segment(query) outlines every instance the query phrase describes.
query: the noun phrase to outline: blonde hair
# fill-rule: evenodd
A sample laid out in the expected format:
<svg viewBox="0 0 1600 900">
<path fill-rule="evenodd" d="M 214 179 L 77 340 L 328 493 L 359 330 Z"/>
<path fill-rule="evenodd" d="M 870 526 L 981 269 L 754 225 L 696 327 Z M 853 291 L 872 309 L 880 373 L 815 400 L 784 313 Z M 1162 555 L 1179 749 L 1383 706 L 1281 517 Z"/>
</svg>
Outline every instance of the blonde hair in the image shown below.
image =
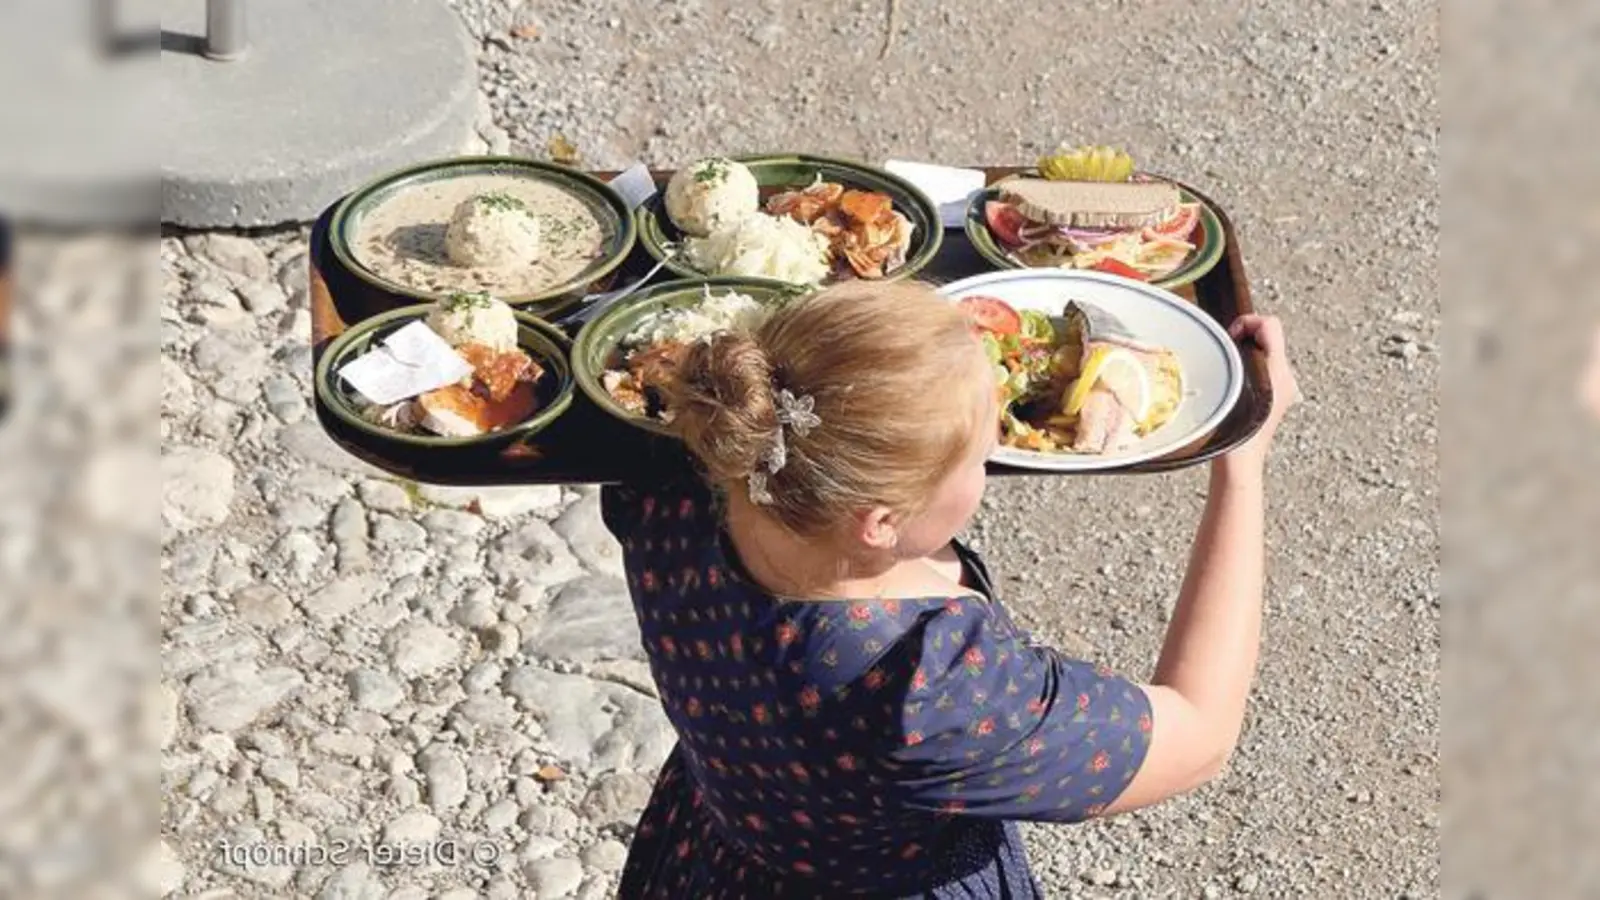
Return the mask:
<svg viewBox="0 0 1600 900">
<path fill-rule="evenodd" d="M 859 510 L 881 505 L 903 515 L 913 515 L 925 505 L 932 491 L 972 447 L 982 423 L 984 393 L 994 393 L 992 376 L 977 364 L 982 358 L 967 315 L 926 285 L 851 281 L 782 307 L 753 334 L 725 333 L 693 345 L 685 355 L 667 397 L 675 428 L 715 484 L 729 491 L 743 491 L 779 437 L 778 391 L 811 398 L 818 425 L 810 430 L 782 428 L 787 460 L 781 469 L 768 476 L 765 509 L 795 534 L 815 537 Z"/>
</svg>

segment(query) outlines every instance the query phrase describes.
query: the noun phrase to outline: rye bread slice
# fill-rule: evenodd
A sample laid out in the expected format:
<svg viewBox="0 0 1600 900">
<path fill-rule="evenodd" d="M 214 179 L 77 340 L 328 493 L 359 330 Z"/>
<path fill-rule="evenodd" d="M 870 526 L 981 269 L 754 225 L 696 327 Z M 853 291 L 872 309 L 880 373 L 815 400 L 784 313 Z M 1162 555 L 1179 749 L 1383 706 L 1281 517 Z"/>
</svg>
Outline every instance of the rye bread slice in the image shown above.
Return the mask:
<svg viewBox="0 0 1600 900">
<path fill-rule="evenodd" d="M 1176 213 L 1181 201 L 1179 190 L 1168 182 L 1138 182 L 1120 183 L 1057 181 L 1035 178 L 1015 178 L 998 184 L 1002 199 L 1016 205 L 1022 214 L 1032 220 L 1060 226 L 1088 228 L 1136 228 L 1159 224 Z"/>
</svg>

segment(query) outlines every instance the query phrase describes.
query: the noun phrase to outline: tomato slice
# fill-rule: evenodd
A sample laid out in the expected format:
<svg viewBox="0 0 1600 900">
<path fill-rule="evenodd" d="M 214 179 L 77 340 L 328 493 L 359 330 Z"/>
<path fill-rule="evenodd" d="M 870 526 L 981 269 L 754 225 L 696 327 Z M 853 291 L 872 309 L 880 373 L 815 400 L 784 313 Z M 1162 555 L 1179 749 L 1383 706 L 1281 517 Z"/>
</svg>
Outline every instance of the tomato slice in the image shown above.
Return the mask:
<svg viewBox="0 0 1600 900">
<path fill-rule="evenodd" d="M 1020 332 L 1022 325 L 1021 315 L 1004 301 L 991 296 L 973 295 L 960 300 L 958 305 L 973 321 L 978 328 L 1000 336 L 1014 335 Z"/>
<path fill-rule="evenodd" d="M 989 201 L 985 203 L 984 211 L 986 222 L 991 232 L 1006 246 L 1013 247 L 1022 243 L 1019 234 L 1020 229 L 1029 223 L 1027 218 L 1013 205 L 999 201 Z"/>
<path fill-rule="evenodd" d="M 1140 281 L 1149 281 L 1148 275 L 1115 259 L 1107 258 L 1095 263 L 1091 268 L 1095 270 Z"/>
<path fill-rule="evenodd" d="M 1199 223 L 1200 219 L 1199 204 L 1183 204 L 1176 215 L 1166 222 L 1156 226 L 1152 226 L 1147 229 L 1147 234 L 1187 242 Z"/>
</svg>

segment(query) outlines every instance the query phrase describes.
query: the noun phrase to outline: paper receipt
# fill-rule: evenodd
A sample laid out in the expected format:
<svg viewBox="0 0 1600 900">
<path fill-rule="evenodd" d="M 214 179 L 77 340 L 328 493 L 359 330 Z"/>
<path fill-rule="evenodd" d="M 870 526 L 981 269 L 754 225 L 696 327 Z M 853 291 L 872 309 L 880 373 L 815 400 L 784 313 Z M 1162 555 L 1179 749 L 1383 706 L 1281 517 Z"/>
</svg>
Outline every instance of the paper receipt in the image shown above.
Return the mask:
<svg viewBox="0 0 1600 900">
<path fill-rule="evenodd" d="M 394 332 L 378 347 L 342 367 L 338 372 L 341 378 L 370 402 L 383 407 L 461 381 L 473 373 L 473 368 L 453 350 L 448 343 L 419 320 Z"/>
</svg>

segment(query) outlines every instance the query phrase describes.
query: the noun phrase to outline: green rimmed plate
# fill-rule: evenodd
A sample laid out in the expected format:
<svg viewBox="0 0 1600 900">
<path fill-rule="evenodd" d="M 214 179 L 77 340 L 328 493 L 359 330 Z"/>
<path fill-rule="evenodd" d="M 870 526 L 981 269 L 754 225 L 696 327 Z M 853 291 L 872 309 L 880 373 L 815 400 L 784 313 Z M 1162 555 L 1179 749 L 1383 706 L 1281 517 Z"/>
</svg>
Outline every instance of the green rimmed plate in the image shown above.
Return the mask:
<svg viewBox="0 0 1600 900">
<path fill-rule="evenodd" d="M 521 423 L 493 433 L 470 437 L 453 437 L 405 433 L 364 419 L 360 413 L 362 400 L 337 374 L 343 365 L 358 358 L 394 331 L 428 315 L 434 304 L 421 304 L 394 310 L 361 321 L 340 334 L 324 351 L 314 371 L 314 389 L 317 397 L 340 421 L 365 434 L 398 444 L 421 448 L 448 449 L 497 447 L 541 431 L 558 419 L 570 406 L 574 398 L 574 379 L 569 357 L 570 342 L 559 328 L 524 311 L 516 311 L 519 346 L 544 368 L 545 373 L 536 386 L 539 407 L 534 416 Z"/>
<path fill-rule="evenodd" d="M 914 229 L 905 264 L 877 281 L 897 281 L 914 275 L 928 265 L 937 253 L 943 240 L 943 228 L 938 207 L 921 191 L 908 181 L 884 170 L 848 160 L 803 154 L 741 156 L 732 158 L 749 168 L 761 189 L 762 203 L 772 194 L 789 189 L 802 188 L 814 182 L 819 174 L 825 180 L 853 188 L 885 193 L 891 197 L 895 209 L 910 220 Z M 665 193 L 663 189 L 636 211 L 639 241 L 657 262 L 665 260 L 665 267 L 684 278 L 714 277 L 694 269 L 679 255 L 668 256 L 668 248 L 681 242 L 683 235 L 671 221 L 665 210 Z M 779 279 L 751 279 L 786 285 Z M 831 278 L 822 283 L 829 284 L 839 279 Z"/>
<path fill-rule="evenodd" d="M 465 157 L 426 162 L 384 175 L 353 191 L 336 209 L 329 225 L 329 241 L 336 257 L 350 272 L 378 289 L 420 301 L 439 300 L 458 292 L 486 291 L 511 305 L 525 306 L 542 315 L 551 315 L 579 302 L 588 287 L 611 274 L 627 258 L 637 238 L 637 227 L 628 204 L 606 183 L 586 173 L 553 163 L 512 157 Z M 465 275 L 443 257 L 443 234 L 455 205 L 471 195 L 502 190 L 545 206 L 545 245 L 598 228 L 598 249 L 568 259 L 499 271 L 481 270 L 477 277 Z M 594 225 L 567 225 L 592 218 Z"/>
<path fill-rule="evenodd" d="M 1200 219 L 1196 234 L 1200 237 L 1196 248 L 1179 268 L 1161 278 L 1148 282 L 1155 287 L 1172 290 L 1195 282 L 1212 269 L 1222 258 L 1225 247 L 1225 237 L 1219 216 L 1207 203 L 1180 187 L 1182 202 L 1200 204 Z M 969 203 L 964 225 L 967 237 L 979 254 L 996 267 L 1002 269 L 1048 268 L 1027 266 L 1007 252 L 999 243 L 990 229 L 984 214 L 985 204 L 1000 199 L 998 186 L 990 186 L 974 195 Z"/>
<path fill-rule="evenodd" d="M 600 377 L 613 361 L 623 339 L 650 318 L 670 309 L 689 307 L 702 301 L 708 290 L 713 294 L 741 293 L 761 302 L 782 302 L 806 295 L 810 289 L 770 279 L 715 277 L 674 280 L 645 288 L 604 312 L 583 327 L 574 342 L 571 359 L 577 386 L 596 406 L 623 422 L 659 435 L 672 436 L 670 429 L 659 421 L 630 412 L 610 396 Z"/>
</svg>

